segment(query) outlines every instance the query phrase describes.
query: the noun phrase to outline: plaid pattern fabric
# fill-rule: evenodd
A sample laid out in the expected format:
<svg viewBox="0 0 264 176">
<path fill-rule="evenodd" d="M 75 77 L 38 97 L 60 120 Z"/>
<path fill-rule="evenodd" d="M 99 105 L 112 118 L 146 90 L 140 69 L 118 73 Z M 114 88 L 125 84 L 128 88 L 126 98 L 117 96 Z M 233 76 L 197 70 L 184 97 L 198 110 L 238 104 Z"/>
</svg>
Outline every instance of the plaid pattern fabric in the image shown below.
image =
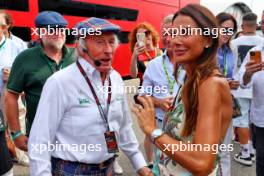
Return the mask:
<svg viewBox="0 0 264 176">
<path fill-rule="evenodd" d="M 113 32 L 118 33 L 120 31 L 120 27 L 119 26 L 112 23 L 106 20 L 100 18 L 92 17 L 90 18 L 78 23 L 75 27 L 76 28 L 79 30 L 83 29 L 87 29 L 85 30 L 89 31 L 89 29 L 95 29 L 93 30 L 99 29 L 103 32 Z"/>
<path fill-rule="evenodd" d="M 114 176 L 113 163 L 113 162 L 110 164 L 104 167 L 95 166 L 87 164 L 82 163 L 74 162 L 67 161 L 55 158 L 53 158 L 51 159 L 52 171 L 52 175 L 55 176 Z"/>
</svg>

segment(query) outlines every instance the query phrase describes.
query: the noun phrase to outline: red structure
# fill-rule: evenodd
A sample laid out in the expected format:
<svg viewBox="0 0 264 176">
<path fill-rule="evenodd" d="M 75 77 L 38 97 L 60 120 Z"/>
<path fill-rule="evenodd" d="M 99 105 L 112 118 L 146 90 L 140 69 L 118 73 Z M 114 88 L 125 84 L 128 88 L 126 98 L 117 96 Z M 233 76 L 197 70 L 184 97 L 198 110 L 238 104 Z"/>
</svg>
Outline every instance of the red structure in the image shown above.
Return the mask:
<svg viewBox="0 0 264 176">
<path fill-rule="evenodd" d="M 31 32 L 32 34 L 31 28 L 34 27 L 34 20 L 38 13 L 45 10 L 49 10 L 56 11 L 64 15 L 64 17 L 68 20 L 70 29 L 78 22 L 92 16 L 106 19 L 122 27 L 122 31 L 119 36 L 121 43 L 116 53 L 113 65 L 116 70 L 124 77 L 129 76 L 129 69 L 131 54 L 128 43 L 128 34 L 136 24 L 145 21 L 151 23 L 160 32 L 160 25 L 162 18 L 171 13 L 175 13 L 178 9 L 190 3 L 199 3 L 200 0 L 0 0 L 0 9 L 6 9 L 12 16 L 14 20 L 14 26 L 13 33 L 26 41 L 32 40 Z M 68 36 L 69 41 L 74 36 Z"/>
</svg>

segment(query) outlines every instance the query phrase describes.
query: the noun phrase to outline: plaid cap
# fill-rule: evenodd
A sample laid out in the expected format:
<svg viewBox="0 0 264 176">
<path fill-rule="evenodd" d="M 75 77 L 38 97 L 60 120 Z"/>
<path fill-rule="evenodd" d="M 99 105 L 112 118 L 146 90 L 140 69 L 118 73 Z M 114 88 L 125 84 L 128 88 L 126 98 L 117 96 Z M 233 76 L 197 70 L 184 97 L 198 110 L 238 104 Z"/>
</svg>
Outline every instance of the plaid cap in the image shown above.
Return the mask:
<svg viewBox="0 0 264 176">
<path fill-rule="evenodd" d="M 65 27 L 69 24 L 68 23 L 60 13 L 53 11 L 44 11 L 40 13 L 39 13 L 35 20 L 35 23 L 36 27 L 56 26 L 61 27 Z"/>
<path fill-rule="evenodd" d="M 87 32 L 92 29 L 97 30 L 95 29 L 100 29 L 100 30 L 102 33 L 107 32 L 111 32 L 116 33 L 120 32 L 121 28 L 119 26 L 112 23 L 106 20 L 100 18 L 92 17 L 88 19 L 79 23 L 74 27 L 78 29 L 78 30 L 85 29 L 86 29 Z"/>
</svg>

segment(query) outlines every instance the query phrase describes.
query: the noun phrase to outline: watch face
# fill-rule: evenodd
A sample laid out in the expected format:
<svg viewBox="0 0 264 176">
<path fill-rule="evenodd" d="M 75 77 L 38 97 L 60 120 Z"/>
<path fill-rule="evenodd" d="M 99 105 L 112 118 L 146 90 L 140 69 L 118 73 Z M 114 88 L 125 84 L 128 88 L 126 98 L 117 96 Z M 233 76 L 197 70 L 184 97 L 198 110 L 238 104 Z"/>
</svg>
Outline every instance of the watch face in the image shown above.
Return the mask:
<svg viewBox="0 0 264 176">
<path fill-rule="evenodd" d="M 154 138 L 158 137 L 163 133 L 161 129 L 155 129 L 152 133 L 152 137 Z"/>
</svg>

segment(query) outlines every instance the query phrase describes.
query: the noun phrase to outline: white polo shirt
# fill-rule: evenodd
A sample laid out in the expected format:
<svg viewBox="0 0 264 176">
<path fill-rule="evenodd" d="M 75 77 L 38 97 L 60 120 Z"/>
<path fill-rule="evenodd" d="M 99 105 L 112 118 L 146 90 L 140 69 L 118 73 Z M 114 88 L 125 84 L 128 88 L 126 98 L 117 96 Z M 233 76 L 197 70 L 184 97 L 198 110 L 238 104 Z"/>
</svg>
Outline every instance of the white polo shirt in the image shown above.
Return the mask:
<svg viewBox="0 0 264 176">
<path fill-rule="evenodd" d="M 12 65 L 15 58 L 22 50 L 21 50 L 17 47 L 14 44 L 11 40 L 7 38 L 3 35 L 2 40 L 0 42 L 0 76 L 0 92 L 1 94 L 4 84 L 2 77 L 3 79 L 3 74 L 2 69 L 5 68 L 11 68 Z"/>
<path fill-rule="evenodd" d="M 246 85 L 244 84 L 243 79 L 243 74 L 244 76 L 246 70 L 245 67 L 246 63 L 249 62 L 250 58 L 249 52 L 248 51 L 247 55 L 244 60 L 239 71 L 240 83 L 243 88 L 245 88 L 252 87 L 253 91 L 253 95 L 251 103 L 250 114 L 250 121 L 256 126 L 264 128 L 264 93 L 263 89 L 264 85 L 264 70 L 254 73 L 251 79 L 251 82 Z M 258 45 L 258 46 L 251 49 L 250 51 L 261 51 L 262 58 L 262 62 L 264 62 L 264 44 L 260 45 Z"/>
<path fill-rule="evenodd" d="M 253 47 L 252 48 L 262 43 L 264 43 L 264 38 L 257 35 L 254 36 L 241 36 L 231 41 L 231 46 L 234 53 L 234 64 L 235 62 L 234 69 L 234 73 L 233 71 L 234 79 L 237 80 L 238 80 L 238 72 L 241 64 L 242 64 L 239 58 L 241 54 L 241 53 L 238 52 L 238 47 L 241 46 Z M 237 98 L 243 98 L 252 99 L 252 88 L 246 89 L 241 89 L 240 87 L 236 90 L 231 90 L 232 94 Z"/>
<path fill-rule="evenodd" d="M 100 163 L 114 156 L 108 153 L 104 135 L 107 129 L 104 121 L 100 114 L 95 100 L 87 83 L 77 67 L 76 62 L 68 67 L 52 75 L 47 81 L 44 86 L 36 114 L 30 134 L 28 146 L 30 159 L 30 175 L 51 175 L 51 165 L 50 160 L 51 156 L 65 160 L 86 163 L 91 163 L 95 164 Z M 131 114 L 126 97 L 125 91 L 117 91 L 121 89 L 125 90 L 121 76 L 114 69 L 109 74 L 112 85 L 112 96 L 108 116 L 109 125 L 111 131 L 115 131 L 119 147 L 127 155 L 136 171 L 146 165 L 144 158 L 138 147 L 139 146 L 132 127 Z M 99 72 L 91 65 L 83 59 L 79 59 L 80 63 L 91 81 L 101 104 L 105 109 L 107 102 L 107 87 L 102 92 L 102 83 Z M 40 152 L 36 146 L 40 145 L 47 146 L 50 144 L 65 144 L 69 146 L 69 150 L 47 150 Z M 81 150 L 81 146 L 87 146 L 85 151 Z M 108 86 L 108 79 L 105 80 L 105 86 Z"/>
<path fill-rule="evenodd" d="M 24 50 L 28 48 L 27 45 L 27 43 L 20 38 L 16 36 L 11 33 L 10 35 L 10 39 L 16 44 L 16 46 L 22 50 Z"/>
<path fill-rule="evenodd" d="M 167 55 L 167 51 L 162 55 L 157 57 L 149 62 L 148 66 L 146 69 L 144 74 L 142 86 L 139 92 L 140 96 L 141 95 L 149 94 L 156 98 L 162 99 L 170 97 L 175 97 L 178 92 L 181 83 L 182 86 L 183 85 L 185 77 L 185 72 L 181 67 L 178 75 L 178 79 L 176 82 L 174 75 L 174 66 L 170 61 L 170 60 Z M 163 60 L 169 74 L 168 76 L 172 82 L 173 80 L 174 82 L 173 89 L 173 93 L 174 94 L 170 95 L 170 87 L 163 65 Z M 161 108 L 157 107 L 155 107 L 156 114 L 156 118 L 157 118 L 162 121 L 164 117 L 165 113 Z"/>
</svg>

